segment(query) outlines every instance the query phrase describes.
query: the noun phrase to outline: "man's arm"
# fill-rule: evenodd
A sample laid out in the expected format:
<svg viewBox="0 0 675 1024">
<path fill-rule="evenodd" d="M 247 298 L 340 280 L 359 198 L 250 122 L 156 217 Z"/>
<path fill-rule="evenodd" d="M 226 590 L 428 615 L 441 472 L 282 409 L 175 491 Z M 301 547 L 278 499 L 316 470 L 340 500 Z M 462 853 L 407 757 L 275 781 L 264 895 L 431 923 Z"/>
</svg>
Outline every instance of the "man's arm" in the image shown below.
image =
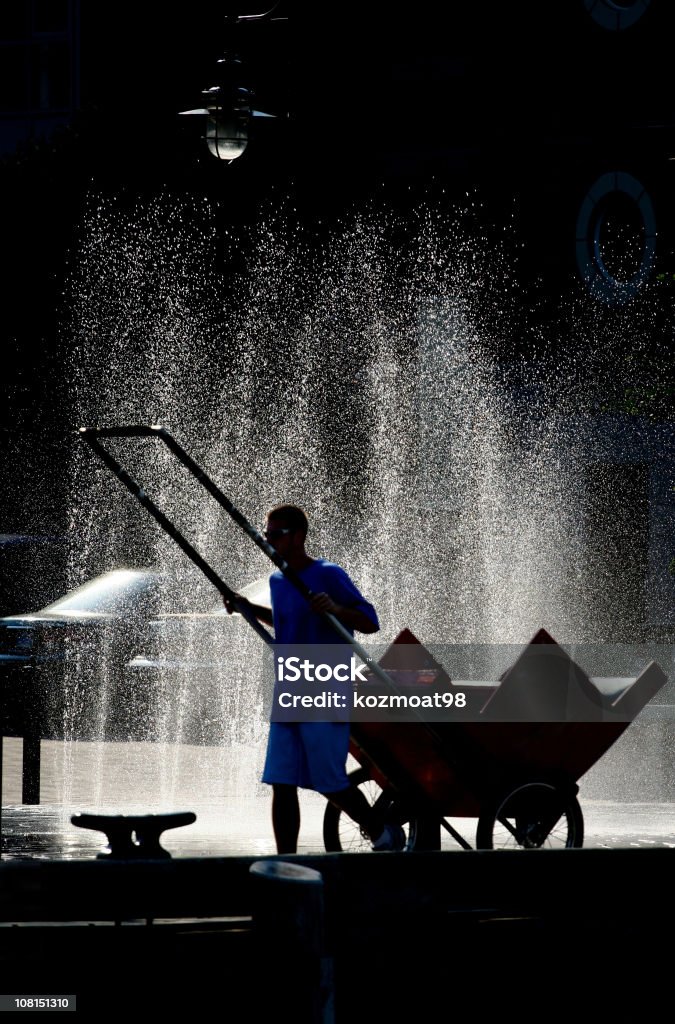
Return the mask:
<svg viewBox="0 0 675 1024">
<path fill-rule="evenodd" d="M 268 625 L 273 625 L 273 617 L 272 610 L 267 607 L 254 604 L 241 595 L 237 595 L 240 604 L 244 604 L 253 615 L 259 620 Z M 233 602 L 224 597 L 223 602 L 229 614 L 235 613 L 237 609 Z"/>
<path fill-rule="evenodd" d="M 367 615 L 361 609 L 344 606 L 337 603 L 327 594 L 321 593 L 313 596 L 310 606 L 314 612 L 321 613 L 326 612 L 335 616 L 344 626 L 365 633 L 376 633 L 380 627 Z"/>
</svg>

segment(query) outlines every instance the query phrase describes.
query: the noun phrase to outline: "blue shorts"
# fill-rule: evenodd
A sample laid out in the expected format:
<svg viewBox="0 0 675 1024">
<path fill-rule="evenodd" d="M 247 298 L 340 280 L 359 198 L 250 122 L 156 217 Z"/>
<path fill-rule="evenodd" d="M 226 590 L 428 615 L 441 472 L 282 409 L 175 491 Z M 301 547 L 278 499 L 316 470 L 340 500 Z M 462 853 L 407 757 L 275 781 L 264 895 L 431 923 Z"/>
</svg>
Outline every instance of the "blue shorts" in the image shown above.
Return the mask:
<svg viewBox="0 0 675 1024">
<path fill-rule="evenodd" d="M 348 788 L 350 784 L 346 772 L 346 763 L 349 749 L 350 729 L 349 723 L 333 722 L 271 722 L 262 781 L 268 784 L 286 784 L 314 790 L 323 794 L 337 792 Z"/>
</svg>

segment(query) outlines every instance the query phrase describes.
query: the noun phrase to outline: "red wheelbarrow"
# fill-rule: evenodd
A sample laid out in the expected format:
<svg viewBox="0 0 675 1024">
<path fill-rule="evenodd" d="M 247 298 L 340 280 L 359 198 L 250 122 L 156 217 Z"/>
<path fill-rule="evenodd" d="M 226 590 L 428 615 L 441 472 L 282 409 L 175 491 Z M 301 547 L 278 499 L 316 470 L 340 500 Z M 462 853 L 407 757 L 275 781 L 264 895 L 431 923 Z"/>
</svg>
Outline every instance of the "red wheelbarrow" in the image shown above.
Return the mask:
<svg viewBox="0 0 675 1024">
<path fill-rule="evenodd" d="M 408 850 L 440 848 L 440 829 L 447 831 L 465 849 L 473 848 L 447 818 L 477 819 L 476 849 L 511 848 L 582 847 L 584 835 L 583 814 L 577 798 L 579 779 L 600 759 L 668 679 L 659 665 L 651 660 L 636 678 L 590 679 L 545 630 L 540 630 L 501 679 L 494 683 L 455 683 L 409 630 L 403 631 L 378 663 L 397 680 L 397 692 L 424 687 L 433 672 L 435 689 L 463 696 L 451 720 L 445 712 L 436 720 L 401 720 L 397 712 L 378 712 L 378 720 L 352 721 L 350 751 L 360 766 L 350 774 L 350 783 L 361 788 L 371 803 L 377 802 L 384 817 L 405 827 Z M 324 843 L 328 851 L 359 851 L 371 849 L 369 839 L 334 805 L 328 804 L 324 818 Z"/>
</svg>

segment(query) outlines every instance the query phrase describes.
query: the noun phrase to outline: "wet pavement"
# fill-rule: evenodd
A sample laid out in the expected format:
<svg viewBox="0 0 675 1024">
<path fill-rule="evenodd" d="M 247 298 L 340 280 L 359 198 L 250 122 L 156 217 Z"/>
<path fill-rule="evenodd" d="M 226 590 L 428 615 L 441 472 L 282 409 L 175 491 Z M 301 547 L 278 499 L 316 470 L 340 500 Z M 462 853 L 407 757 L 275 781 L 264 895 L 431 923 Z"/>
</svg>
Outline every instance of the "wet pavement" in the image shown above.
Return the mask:
<svg viewBox="0 0 675 1024">
<path fill-rule="evenodd" d="M 270 792 L 258 782 L 262 746 L 253 745 L 235 750 L 154 744 L 64 743 L 43 741 L 41 805 L 21 805 L 20 740 L 5 739 L 2 822 L 2 858 L 89 859 L 106 850 L 105 835 L 71 824 L 73 813 L 122 814 L 150 814 L 192 811 L 197 815 L 195 823 L 164 832 L 160 844 L 174 857 L 274 854 L 270 813 Z M 592 777 L 585 786 L 582 779 L 579 798 L 584 818 L 586 848 L 675 847 L 675 801 L 597 800 Z M 325 800 L 316 793 L 301 793 L 302 822 L 298 853 L 323 853 L 322 828 Z M 475 819 L 449 818 L 451 825 L 473 845 L 476 826 Z M 462 852 L 451 836 L 442 834 L 442 850 Z"/>
<path fill-rule="evenodd" d="M 275 853 L 271 827 L 269 800 L 256 798 L 247 802 L 225 801 L 220 805 L 196 806 L 196 823 L 163 833 L 161 844 L 173 857 L 200 857 L 232 855 L 265 855 Z M 2 820 L 3 840 L 2 855 L 4 860 L 20 858 L 59 859 L 89 859 L 106 849 L 104 834 L 77 827 L 70 822 L 70 816 L 82 810 L 78 807 L 12 805 L 3 807 Z M 584 848 L 675 847 L 675 804 L 622 804 L 600 801 L 584 801 L 582 805 L 585 824 Z M 303 822 L 298 853 L 319 854 L 324 850 L 321 834 L 323 805 L 315 801 L 303 803 Z M 450 818 L 450 823 L 472 844 L 477 823 L 472 819 Z M 443 836 L 442 850 L 462 850 L 450 837 Z M 97 813 L 109 814 L 121 813 L 117 807 L 97 808 Z M 142 813 L 144 809 L 128 807 L 122 813 Z"/>
</svg>

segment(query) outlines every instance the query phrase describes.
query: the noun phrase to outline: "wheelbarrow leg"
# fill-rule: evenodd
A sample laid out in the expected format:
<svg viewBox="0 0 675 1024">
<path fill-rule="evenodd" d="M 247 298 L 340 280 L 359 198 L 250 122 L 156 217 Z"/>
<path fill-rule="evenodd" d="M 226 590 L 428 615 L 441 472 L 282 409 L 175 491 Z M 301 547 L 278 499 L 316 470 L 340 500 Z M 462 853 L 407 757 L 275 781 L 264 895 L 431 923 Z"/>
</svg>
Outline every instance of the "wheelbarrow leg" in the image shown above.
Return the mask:
<svg viewBox="0 0 675 1024">
<path fill-rule="evenodd" d="M 450 824 L 446 819 L 435 814 L 427 814 L 418 815 L 414 847 L 415 851 L 439 851 L 441 847 L 441 829 L 445 830 L 463 849 L 472 851 L 473 847 Z"/>
<path fill-rule="evenodd" d="M 441 830 L 440 821 L 437 816 L 432 816 L 422 815 L 417 818 L 417 827 L 415 845 L 415 851 L 438 851 L 441 847 Z"/>
<path fill-rule="evenodd" d="M 444 817 L 439 820 L 441 825 L 464 850 L 472 850 L 473 848 L 449 823 Z"/>
</svg>

